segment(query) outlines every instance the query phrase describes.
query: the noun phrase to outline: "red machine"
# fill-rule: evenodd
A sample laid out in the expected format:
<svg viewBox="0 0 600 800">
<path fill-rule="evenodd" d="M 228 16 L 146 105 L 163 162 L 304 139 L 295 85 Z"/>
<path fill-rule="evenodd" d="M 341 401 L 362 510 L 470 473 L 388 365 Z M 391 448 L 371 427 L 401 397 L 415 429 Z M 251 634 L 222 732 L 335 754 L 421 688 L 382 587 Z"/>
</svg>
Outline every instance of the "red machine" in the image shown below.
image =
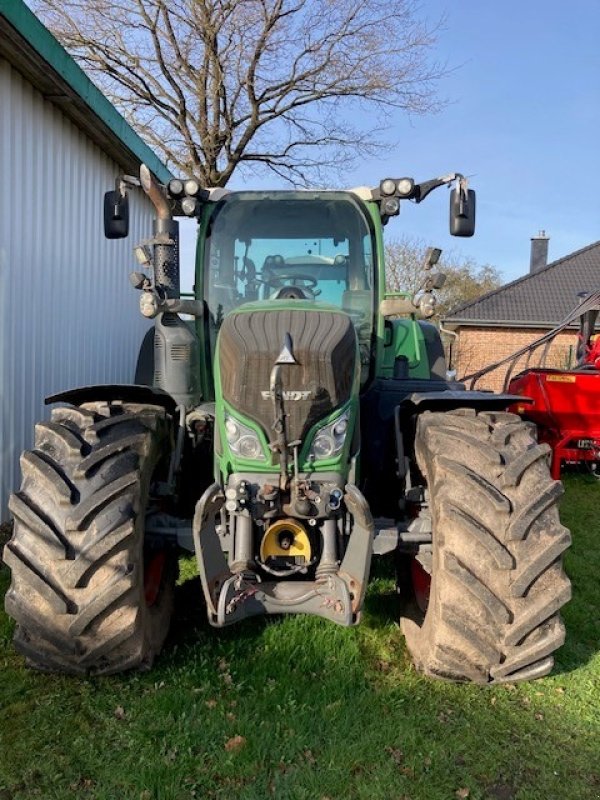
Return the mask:
<svg viewBox="0 0 600 800">
<path fill-rule="evenodd" d="M 531 403 L 516 403 L 508 409 L 537 424 L 539 433 L 538 437 L 541 442 L 546 442 L 552 447 L 553 453 L 551 472 L 554 478 L 559 480 L 562 463 L 585 462 L 595 471 L 600 460 L 600 368 L 565 370 L 551 369 L 530 369 L 511 380 L 509 384 L 509 392 L 531 398 Z"/>
<path fill-rule="evenodd" d="M 562 465 L 566 463 L 584 463 L 600 478 L 600 336 L 594 332 L 600 309 L 600 291 L 586 296 L 573 312 L 556 328 L 510 356 L 465 378 L 472 389 L 480 377 L 506 365 L 504 391 L 523 397 L 523 401 L 514 403 L 507 409 L 538 425 L 539 441 L 548 443 L 552 449 L 552 477 L 559 479 Z M 569 369 L 547 368 L 545 364 L 551 343 L 558 333 L 571 326 L 579 320 L 579 338 L 576 367 Z M 533 353 L 543 347 L 537 367 L 529 367 Z M 512 378 L 516 363 L 525 356 L 525 369 Z"/>
</svg>

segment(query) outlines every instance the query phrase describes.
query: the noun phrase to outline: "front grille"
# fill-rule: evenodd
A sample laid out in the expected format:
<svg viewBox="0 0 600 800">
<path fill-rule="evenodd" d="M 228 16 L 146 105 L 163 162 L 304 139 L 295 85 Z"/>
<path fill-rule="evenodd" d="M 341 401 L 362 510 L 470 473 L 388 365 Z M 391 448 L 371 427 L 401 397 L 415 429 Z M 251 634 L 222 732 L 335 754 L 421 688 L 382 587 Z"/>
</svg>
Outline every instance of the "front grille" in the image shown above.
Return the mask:
<svg viewBox="0 0 600 800">
<path fill-rule="evenodd" d="M 291 335 L 294 354 L 299 365 L 283 365 L 281 369 L 283 389 L 288 398 L 285 402 L 289 440 L 303 439 L 311 426 L 350 399 L 357 366 L 357 346 L 355 330 L 349 317 L 343 313 L 303 309 L 293 310 L 267 310 L 232 313 L 225 318 L 219 334 L 219 365 L 223 397 L 232 407 L 262 426 L 269 440 L 273 439 L 274 406 L 268 395 L 271 371 L 282 349 L 286 332 Z M 309 398 L 302 394 L 308 392 Z"/>
</svg>

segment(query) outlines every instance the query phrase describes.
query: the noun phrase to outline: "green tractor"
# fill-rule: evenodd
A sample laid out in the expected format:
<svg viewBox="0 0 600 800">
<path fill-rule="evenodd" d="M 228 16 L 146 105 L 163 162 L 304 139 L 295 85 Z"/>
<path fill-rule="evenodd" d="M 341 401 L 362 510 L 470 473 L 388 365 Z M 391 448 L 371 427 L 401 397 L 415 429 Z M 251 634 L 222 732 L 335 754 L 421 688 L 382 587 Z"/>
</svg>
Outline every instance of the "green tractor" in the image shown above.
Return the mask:
<svg viewBox="0 0 600 800">
<path fill-rule="evenodd" d="M 562 485 L 549 477 L 549 447 L 537 443 L 533 428 L 505 410 L 515 397 L 472 391 L 448 378 L 439 331 L 429 322 L 444 275 L 432 271 L 440 251 L 429 250 L 422 290 L 415 296 L 386 292 L 382 228 L 407 200 L 421 202 L 434 188 L 450 184 L 450 232 L 463 237 L 474 233 L 475 195 L 458 173 L 419 183 L 409 178 L 386 179 L 377 187 L 343 191 L 230 191 L 202 188 L 196 180 L 174 180 L 162 187 L 143 165 L 139 180 L 124 175 L 105 197 L 105 234 L 111 239 L 128 235 L 128 189 L 139 184 L 157 209 L 153 236 L 134 249 L 143 271 L 131 274 L 143 315 L 155 321 L 141 348 L 134 385 L 87 386 L 47 398 L 54 407 L 50 420 L 36 425 L 34 449 L 22 455 L 23 483 L 9 503 L 16 525 L 3 557 L 13 572 L 5 608 L 16 623 L 15 644 L 33 668 L 77 674 L 109 674 L 131 668 L 149 668 L 168 634 L 180 552 L 196 554 L 209 623 L 220 628 L 260 614 L 309 613 L 348 627 L 359 622 L 373 554 L 394 558 L 403 605 L 402 628 L 416 667 L 432 677 L 480 683 L 526 680 L 548 674 L 565 632 L 558 611 L 571 595 L 561 556 L 571 541 L 557 514 Z M 180 296 L 177 215 L 197 218 L 199 225 L 194 296 Z"/>
</svg>

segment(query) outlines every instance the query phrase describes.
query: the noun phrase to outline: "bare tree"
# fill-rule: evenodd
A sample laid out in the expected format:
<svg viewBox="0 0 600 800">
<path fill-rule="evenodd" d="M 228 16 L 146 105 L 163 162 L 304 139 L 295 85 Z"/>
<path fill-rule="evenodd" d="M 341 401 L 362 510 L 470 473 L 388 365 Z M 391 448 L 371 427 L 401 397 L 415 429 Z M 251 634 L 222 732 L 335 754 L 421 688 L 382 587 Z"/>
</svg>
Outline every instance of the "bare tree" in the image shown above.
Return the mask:
<svg viewBox="0 0 600 800">
<path fill-rule="evenodd" d="M 501 276 L 497 269 L 489 265 L 478 265 L 473 260 L 450 254 L 443 255 L 435 269 L 446 274 L 446 281 L 442 289 L 435 291 L 438 302 L 436 315 L 439 319 L 460 304 L 476 299 L 484 294 L 497 288 L 502 284 Z M 425 243 L 419 239 L 407 237 L 398 240 L 391 240 L 386 243 L 386 264 L 387 288 L 391 291 L 406 291 L 414 293 L 420 288 L 424 275 L 423 270 L 426 248 Z"/>
<path fill-rule="evenodd" d="M 134 127 L 176 173 L 195 174 L 205 185 L 224 186 L 236 169 L 266 169 L 297 185 L 317 181 L 384 144 L 382 134 L 398 111 L 417 115 L 437 110 L 436 85 L 445 68 L 430 60 L 437 29 L 422 19 L 414 0 L 163 0 L 29 0 L 34 9 Z"/>
</svg>

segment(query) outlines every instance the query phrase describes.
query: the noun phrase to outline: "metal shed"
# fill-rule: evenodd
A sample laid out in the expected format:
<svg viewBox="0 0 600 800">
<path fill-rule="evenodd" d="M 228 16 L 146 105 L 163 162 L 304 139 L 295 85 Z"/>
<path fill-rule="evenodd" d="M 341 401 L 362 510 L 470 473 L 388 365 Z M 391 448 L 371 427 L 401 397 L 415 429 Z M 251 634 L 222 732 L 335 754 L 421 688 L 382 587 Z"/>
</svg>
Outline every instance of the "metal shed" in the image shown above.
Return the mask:
<svg viewBox="0 0 600 800">
<path fill-rule="evenodd" d="M 132 266 L 131 245 L 150 234 L 152 209 L 141 197 L 132 205 L 129 240 L 105 241 L 102 228 L 103 193 L 113 187 L 118 172 L 136 174 L 143 160 L 161 181 L 169 180 L 170 173 L 21 0 L 0 0 L 0 313 L 0 520 L 6 519 L 8 494 L 19 484 L 18 458 L 22 450 L 31 446 L 35 422 L 49 415 L 42 398 L 64 389 L 88 383 L 132 382 L 137 351 L 147 325 L 139 315 L 137 294 L 129 287 L 127 276 Z"/>
</svg>

